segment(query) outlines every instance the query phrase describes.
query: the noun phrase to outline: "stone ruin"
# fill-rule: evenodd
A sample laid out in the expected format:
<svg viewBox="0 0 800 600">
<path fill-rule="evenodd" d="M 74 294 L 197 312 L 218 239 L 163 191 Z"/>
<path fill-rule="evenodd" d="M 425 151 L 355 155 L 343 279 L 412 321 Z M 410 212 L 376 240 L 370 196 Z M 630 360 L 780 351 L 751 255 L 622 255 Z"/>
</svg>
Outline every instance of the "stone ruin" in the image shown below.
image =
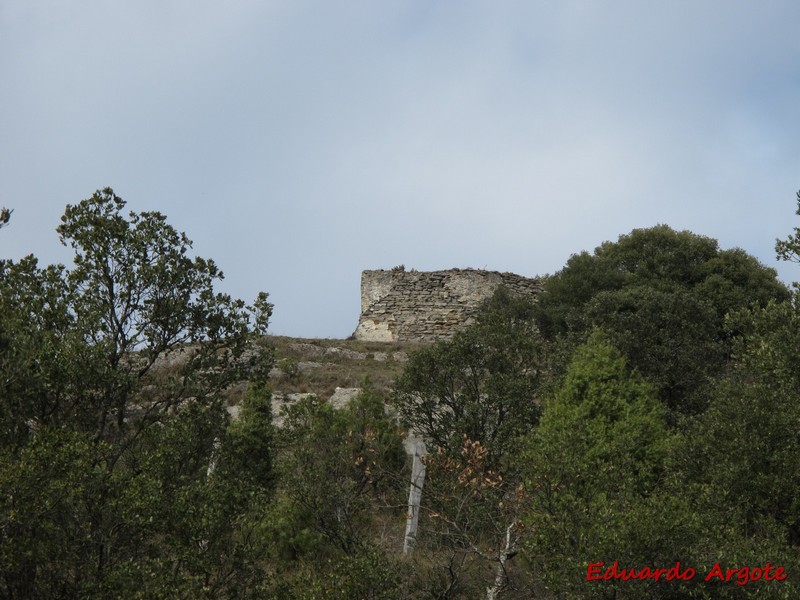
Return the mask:
<svg viewBox="0 0 800 600">
<path fill-rule="evenodd" d="M 430 272 L 406 271 L 403 267 L 389 270 L 366 270 L 362 272 L 361 285 L 361 314 L 354 335 L 357 340 L 390 342 L 407 341 L 434 341 L 450 338 L 457 331 L 473 321 L 476 312 L 481 303 L 490 297 L 499 286 L 504 286 L 513 294 L 534 299 L 542 289 L 541 281 L 514 274 L 472 269 L 454 269 Z"/>
</svg>

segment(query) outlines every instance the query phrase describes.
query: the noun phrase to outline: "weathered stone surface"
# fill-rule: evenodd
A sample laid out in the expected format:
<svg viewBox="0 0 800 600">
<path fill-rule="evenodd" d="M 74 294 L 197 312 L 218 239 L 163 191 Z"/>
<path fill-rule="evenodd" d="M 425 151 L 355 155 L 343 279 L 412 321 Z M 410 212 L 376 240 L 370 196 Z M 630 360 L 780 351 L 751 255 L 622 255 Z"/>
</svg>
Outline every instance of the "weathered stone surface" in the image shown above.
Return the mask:
<svg viewBox="0 0 800 600">
<path fill-rule="evenodd" d="M 359 352 L 341 348 L 335 347 L 331 347 L 326 349 L 325 354 L 332 357 L 337 357 L 354 360 L 364 360 L 366 357 L 366 353 Z"/>
<path fill-rule="evenodd" d="M 391 354 L 392 359 L 399 362 L 406 362 L 410 359 L 409 358 L 408 354 L 405 352 L 399 351 L 401 352 L 395 352 Z"/>
<path fill-rule="evenodd" d="M 396 341 L 394 331 L 396 325 L 393 319 L 381 320 L 386 316 L 385 311 L 379 313 L 375 310 L 373 315 L 368 318 L 364 317 L 363 313 L 358 326 L 354 334 L 356 339 L 368 341 Z"/>
<path fill-rule="evenodd" d="M 513 274 L 469 269 L 456 269 L 432 272 L 422 272 L 394 269 L 389 271 L 381 270 L 370 270 L 362 272 L 361 293 L 361 315 L 354 335 L 358 340 L 391 342 L 396 341 L 431 341 L 450 338 L 458 330 L 471 322 L 480 304 L 492 295 L 499 285 L 503 285 L 516 295 L 535 299 L 541 289 L 541 281 Z"/>
<path fill-rule="evenodd" d="M 285 417 L 284 408 L 301 400 L 315 395 L 311 393 L 293 393 L 283 394 L 275 392 L 272 396 L 271 403 L 272 418 L 274 426 L 282 428 Z"/>
<path fill-rule="evenodd" d="M 336 409 L 341 409 L 345 407 L 355 398 L 361 393 L 361 388 L 348 388 L 336 387 L 335 392 L 328 401 L 331 406 Z"/>
</svg>

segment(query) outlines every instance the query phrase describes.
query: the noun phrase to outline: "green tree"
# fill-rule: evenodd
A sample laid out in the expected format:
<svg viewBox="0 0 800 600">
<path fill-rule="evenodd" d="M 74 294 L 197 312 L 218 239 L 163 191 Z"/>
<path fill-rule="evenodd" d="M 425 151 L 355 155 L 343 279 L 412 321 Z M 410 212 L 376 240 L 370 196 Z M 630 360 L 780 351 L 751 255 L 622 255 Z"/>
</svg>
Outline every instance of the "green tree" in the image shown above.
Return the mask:
<svg viewBox="0 0 800 600">
<path fill-rule="evenodd" d="M 796 437 L 800 421 L 800 407 L 796 400 L 800 391 L 797 363 L 800 358 L 800 314 L 796 300 L 790 303 L 770 303 L 765 307 L 739 311 L 730 315 L 729 324 L 741 332 L 733 344 L 734 367 L 714 388 L 708 410 L 687 423 L 676 452 L 675 468 L 679 478 L 675 493 L 686 499 L 702 524 L 702 534 L 686 540 L 685 556 L 691 556 L 698 568 L 710 569 L 716 561 L 731 567 L 767 561 L 785 566 L 790 579 L 778 585 L 748 584 L 748 592 L 759 597 L 791 598 L 797 596 L 796 567 L 800 554 L 800 507 L 796 492 L 800 476 L 800 443 Z M 712 586 L 714 597 L 739 597 L 723 584 Z"/>
<path fill-rule="evenodd" d="M 784 240 L 777 239 L 775 248 L 778 259 L 781 260 L 795 262 L 800 262 L 800 228 L 795 227 L 792 233 Z M 800 215 L 800 191 L 796 193 L 797 199 L 797 207 L 796 214 Z"/>
<path fill-rule="evenodd" d="M 550 357 L 533 321 L 533 305 L 501 288 L 479 309 L 475 322 L 449 339 L 414 353 L 396 384 L 395 401 L 403 422 L 427 443 L 428 454 L 415 557 L 427 587 L 419 592 L 442 597 L 470 596 L 490 590 L 490 598 L 509 585 L 512 559 L 517 552 L 519 499 L 517 495 L 520 480 L 509 457 L 516 452 L 521 438 L 537 425 L 540 414 L 539 399 Z"/>
<path fill-rule="evenodd" d="M 262 293 L 251 307 L 213 289 L 222 274 L 210 259 L 190 258 L 191 242 L 156 212 L 123 214 L 125 202 L 108 188 L 67 209 L 57 233 L 75 252 L 74 269 L 57 265 L 40 269 L 34 257 L 0 263 L 0 529 L 2 572 L 0 597 L 237 597 L 240 590 L 256 587 L 257 569 L 238 526 L 253 507 L 251 502 L 232 502 L 231 484 L 237 497 L 255 498 L 269 479 L 269 466 L 252 462 L 255 472 L 235 481 L 230 467 L 250 450 L 262 449 L 269 441 L 247 433 L 254 416 L 230 428 L 223 402 L 223 390 L 248 374 L 262 382 L 272 360 L 271 354 L 253 341 L 265 331 L 271 307 Z M 265 417 L 256 420 L 258 430 L 266 428 Z"/>
<path fill-rule="evenodd" d="M 484 304 L 477 314 L 475 323 L 458 333 L 450 340 L 442 341 L 414 353 L 396 384 L 395 402 L 404 423 L 422 437 L 432 448 L 441 447 L 454 456 L 460 453 L 464 437 L 480 444 L 489 452 L 489 463 L 495 469 L 515 439 L 535 426 L 539 417 L 538 392 L 547 356 L 533 319 L 533 305 L 526 300 L 514 297 L 503 288 L 499 288 L 492 298 Z"/>
<path fill-rule="evenodd" d="M 380 522 L 399 521 L 402 491 L 398 474 L 404 471 L 405 455 L 401 442 L 401 433 L 394 419 L 387 414 L 381 397 L 367 384 L 364 390 L 344 408 L 336 409 L 312 395 L 286 407 L 283 426 L 278 433 L 276 468 L 279 474 L 278 493 L 262 524 L 261 534 L 272 541 L 266 554 L 276 566 L 278 573 L 273 592 L 278 597 L 312 598 L 317 597 L 348 598 L 353 597 L 396 598 L 400 583 L 399 572 L 385 551 L 376 544 L 374 533 Z"/>
<path fill-rule="evenodd" d="M 605 242 L 591 254 L 585 252 L 571 257 L 564 269 L 549 278 L 535 308 L 537 324 L 545 337 L 566 339 L 572 347 L 582 342 L 594 327 L 602 327 L 631 364 L 656 386 L 663 401 L 679 415 L 700 412 L 705 405 L 707 384 L 724 368 L 730 349 L 729 341 L 736 332 L 726 327 L 724 318 L 728 312 L 754 305 L 764 306 L 771 300 L 784 301 L 789 298 L 788 290 L 776 278 L 776 273 L 739 249 L 720 250 L 716 241 L 687 231 L 677 232 L 663 224 L 649 229 L 637 229 L 613 242 Z"/>
<path fill-rule="evenodd" d="M 588 563 L 599 562 L 638 565 L 661 564 L 665 553 L 663 538 L 645 533 L 649 529 L 660 533 L 663 526 L 675 527 L 675 522 L 664 523 L 663 514 L 669 504 L 659 497 L 660 483 L 666 472 L 671 439 L 666 426 L 664 408 L 658 400 L 654 388 L 629 370 L 622 356 L 601 332 L 595 331 L 586 343 L 577 349 L 561 387 L 546 407 L 539 428 L 529 436 L 529 445 L 519 459 L 526 474 L 527 510 L 523 520 L 529 533 L 524 546 L 526 562 L 531 575 L 553 592 L 568 597 L 610 597 L 618 586 L 617 582 L 603 582 L 597 587 L 586 584 Z M 648 583 L 636 581 L 641 598 L 647 594 Z"/>
<path fill-rule="evenodd" d="M 75 330 L 75 320 L 69 309 L 69 290 L 60 265 L 40 269 L 35 258 L 29 256 L 16 263 L 0 260 L 0 367 L 4 376 L 0 380 L 0 443 L 5 447 L 18 447 L 24 445 L 32 432 L 41 424 L 47 422 L 55 412 L 63 413 L 72 411 L 66 400 L 79 397 L 81 374 L 84 370 L 87 356 L 81 337 Z"/>
<path fill-rule="evenodd" d="M 711 304 L 692 292 L 682 289 L 667 291 L 645 285 L 640 285 L 597 293 L 585 307 L 582 317 L 587 324 L 601 324 L 613 344 L 627 357 L 633 357 L 630 362 L 655 386 L 668 407 L 680 414 L 701 412 L 706 400 L 696 392 L 708 384 L 712 376 L 718 372 L 725 358 L 725 345 L 720 341 L 716 310 Z"/>
<path fill-rule="evenodd" d="M 298 528 L 290 528 L 293 535 L 298 534 L 309 540 L 317 540 L 305 549 L 299 538 L 284 549 L 283 555 L 288 558 L 298 558 L 311 552 L 318 555 L 324 548 L 354 556 L 370 538 L 365 534 L 371 523 L 371 508 L 373 499 L 395 492 L 396 480 L 388 476 L 400 470 L 405 461 L 399 429 L 385 413 L 383 403 L 378 395 L 368 387 L 345 408 L 338 410 L 312 396 L 286 408 L 286 417 L 280 435 L 281 457 L 279 461 L 282 494 L 287 507 L 299 518 Z"/>
</svg>

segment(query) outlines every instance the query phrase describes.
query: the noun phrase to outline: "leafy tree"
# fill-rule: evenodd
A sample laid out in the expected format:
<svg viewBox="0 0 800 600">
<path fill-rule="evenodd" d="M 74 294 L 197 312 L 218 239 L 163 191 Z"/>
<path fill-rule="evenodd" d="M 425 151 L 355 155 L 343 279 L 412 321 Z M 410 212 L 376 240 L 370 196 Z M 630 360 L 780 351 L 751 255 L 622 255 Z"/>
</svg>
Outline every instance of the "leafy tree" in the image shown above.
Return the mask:
<svg viewBox="0 0 800 600">
<path fill-rule="evenodd" d="M 397 474 L 402 472 L 405 459 L 400 432 L 394 420 L 386 414 L 383 401 L 367 383 L 361 394 L 342 409 L 335 409 L 313 395 L 287 407 L 283 427 L 278 433 L 278 449 L 277 470 L 280 476 L 277 496 L 262 522 L 261 534 L 272 541 L 267 553 L 279 572 L 273 591 L 279 597 L 364 597 L 385 598 L 396 597 L 400 584 L 398 570 L 384 550 L 376 546 L 373 533 L 380 513 L 382 519 L 397 520 L 397 511 L 385 509 L 400 504 Z"/>
<path fill-rule="evenodd" d="M 322 598 L 336 600 L 350 600 L 354 598 L 367 598 L 371 600 L 398 600 L 409 597 L 404 591 L 404 579 L 400 564 L 392 560 L 391 553 L 376 547 L 367 547 L 354 556 L 339 556 L 326 560 L 319 560 L 305 564 L 290 578 L 281 579 L 263 596 L 272 600 L 316 600 Z"/>
<path fill-rule="evenodd" d="M 213 291 L 213 284 L 223 276 L 212 260 L 187 257 L 191 241 L 167 224 L 164 215 L 152 212 L 123 216 L 124 201 L 107 188 L 75 206 L 68 206 L 58 229 L 62 242 L 75 250 L 75 268 L 66 275 L 73 299 L 70 307 L 84 340 L 103 360 L 96 370 L 100 385 L 91 395 L 95 408 L 97 438 L 124 437 L 128 405 L 135 383 L 150 373 L 158 359 L 170 351 L 194 344 L 180 381 L 190 392 L 218 392 L 243 374 L 235 360 L 241 355 L 249 338 L 252 317 L 257 332 L 264 332 L 271 309 L 263 293 L 249 312 L 243 302 Z M 157 402 L 149 415 L 163 413 L 183 399 L 180 395 Z M 139 360 L 129 360 L 134 352 Z"/>
<path fill-rule="evenodd" d="M 66 404 L 68 398 L 77 398 L 80 393 L 81 374 L 85 368 L 88 354 L 79 334 L 75 330 L 75 320 L 69 309 L 69 289 L 63 277 L 63 267 L 55 266 L 40 269 L 35 258 L 29 256 L 16 263 L 0 260 L 0 367 L 4 376 L 0 380 L 0 445 L 11 447 L 18 447 L 25 444 L 33 430 L 52 417 L 54 412 L 66 413 L 73 409 Z"/>
<path fill-rule="evenodd" d="M 345 408 L 337 410 L 313 396 L 299 401 L 286 409 L 286 418 L 280 434 L 281 457 L 278 464 L 281 475 L 281 494 L 286 512 L 283 516 L 295 523 L 286 531 L 276 531 L 275 535 L 282 539 L 287 533 L 295 537 L 286 539 L 287 546 L 280 552 L 284 558 L 297 559 L 304 555 L 331 552 L 354 556 L 369 539 L 365 534 L 372 521 L 371 512 L 372 500 L 392 493 L 396 482 L 388 474 L 402 470 L 405 459 L 398 428 L 385 413 L 383 403 L 373 390 L 368 387 Z"/>
<path fill-rule="evenodd" d="M 700 489 L 710 491 L 714 499 L 706 498 L 711 506 L 737 518 L 741 530 L 756 538 L 778 533 L 786 547 L 796 550 L 800 544 L 800 509 L 795 492 L 800 476 L 800 449 L 796 433 L 800 424 L 800 406 L 796 400 L 800 390 L 800 299 L 796 290 L 790 302 L 770 302 L 765 306 L 734 311 L 728 317 L 726 326 L 741 333 L 733 342 L 734 368 L 717 387 L 709 410 L 692 422 L 692 428 L 687 436 L 684 466 L 689 480 Z M 800 255 L 800 237 L 796 228 L 786 240 L 777 240 L 776 249 L 779 259 L 797 262 Z M 798 214 L 800 214 L 800 192 L 798 192 Z"/>
<path fill-rule="evenodd" d="M 92 466 L 95 450 L 85 436 L 57 428 L 49 428 L 42 431 L 20 449 L 3 448 L 0 454 L 0 541 L 0 598 L 42 598 L 55 596 L 76 597 L 76 587 L 82 587 L 82 574 L 75 556 L 88 557 L 93 555 L 92 529 L 85 498 L 94 496 L 102 489 L 103 477 Z"/>
<path fill-rule="evenodd" d="M 40 268 L 34 257 L 0 263 L 0 537 L 2 572 L 0 597 L 238 597 L 241 591 L 257 587 L 258 571 L 241 526 L 255 499 L 269 487 L 270 467 L 253 460 L 249 471 L 231 467 L 250 452 L 269 446 L 269 430 L 263 407 L 245 410 L 246 420 L 229 428 L 222 392 L 247 373 L 262 381 L 271 362 L 271 354 L 252 342 L 265 331 L 271 307 L 262 293 L 251 307 L 213 290 L 222 274 L 210 259 L 190 258 L 191 241 L 166 223 L 165 216 L 154 212 L 122 214 L 126 203 L 108 188 L 67 209 L 57 233 L 76 252 L 72 270 L 59 265 Z"/>
<path fill-rule="evenodd" d="M 460 452 L 453 454 L 440 447 L 434 449 L 425 457 L 426 475 L 420 508 L 419 530 L 411 559 L 417 577 L 413 597 L 459 598 L 484 596 L 488 598 L 505 597 L 530 597 L 530 582 L 523 572 L 515 569 L 514 565 L 523 528 L 520 519 L 526 500 L 518 475 L 506 465 L 497 469 L 490 467 L 488 450 L 479 442 L 463 437 Z"/>
<path fill-rule="evenodd" d="M 685 555 L 693 557 L 695 563 L 709 569 L 718 561 L 731 566 L 764 562 L 766 556 L 774 564 L 785 565 L 790 579 L 778 585 L 748 584 L 750 593 L 763 597 L 788 598 L 797 596 L 796 566 L 800 553 L 800 507 L 796 494 L 800 473 L 800 450 L 796 433 L 800 424 L 800 407 L 796 401 L 800 388 L 800 377 L 797 372 L 798 348 L 800 344 L 800 316 L 796 300 L 790 303 L 770 303 L 765 307 L 739 311 L 729 316 L 730 325 L 742 332 L 733 343 L 734 367 L 715 387 L 708 410 L 687 423 L 676 453 L 676 471 L 680 478 L 676 491 L 690 503 L 692 512 L 701 518 L 703 534 L 687 541 Z M 715 597 L 738 597 L 722 585 L 713 586 Z"/>
<path fill-rule="evenodd" d="M 416 559 L 429 587 L 423 592 L 441 597 L 471 596 L 489 590 L 489 598 L 512 585 L 525 585 L 521 580 L 510 578 L 511 559 L 517 552 L 519 500 L 517 496 L 519 479 L 508 458 L 516 451 L 520 438 L 537 425 L 540 413 L 539 399 L 549 358 L 533 319 L 533 304 L 500 288 L 479 310 L 475 322 L 449 339 L 414 353 L 396 385 L 395 400 L 404 423 L 425 440 L 428 450 L 425 486 L 422 497 Z"/>
<path fill-rule="evenodd" d="M 456 456 L 461 452 L 464 437 L 480 444 L 487 450 L 490 465 L 496 468 L 517 437 L 536 425 L 539 417 L 538 392 L 546 359 L 544 347 L 533 320 L 533 305 L 524 299 L 516 298 L 501 287 L 480 310 L 474 324 L 459 332 L 450 340 L 439 342 L 412 355 L 406 368 L 396 383 L 396 402 L 402 420 L 433 448 L 439 447 Z"/>
<path fill-rule="evenodd" d="M 613 344 L 627 357 L 634 357 L 631 361 L 636 367 L 660 392 L 661 397 L 670 408 L 680 413 L 696 413 L 704 407 L 704 399 L 693 393 L 702 388 L 719 369 L 725 357 L 725 346 L 719 341 L 716 311 L 711 304 L 691 292 L 681 289 L 666 291 L 644 285 L 626 287 L 620 290 L 600 292 L 586 305 L 582 318 L 588 323 L 602 324 Z"/>
<path fill-rule="evenodd" d="M 765 267 L 740 249 L 720 250 L 716 241 L 687 231 L 677 232 L 663 224 L 649 229 L 638 229 L 620 237 L 617 242 L 605 242 L 591 254 L 585 252 L 571 257 L 564 269 L 549 278 L 535 308 L 537 323 L 544 337 L 568 339 L 573 348 L 582 342 L 594 327 L 602 327 L 634 367 L 658 388 L 661 397 L 677 414 L 696 413 L 706 405 L 705 389 L 713 376 L 721 372 L 729 353 L 729 340 L 735 332 L 726 327 L 724 319 L 728 312 L 755 304 L 764 307 L 770 300 L 785 301 L 789 298 L 788 290 L 778 281 L 774 270 Z"/>
<path fill-rule="evenodd" d="M 653 501 L 658 495 L 660 482 L 666 471 L 670 439 L 665 420 L 665 411 L 657 399 L 654 388 L 628 369 L 624 359 L 601 332 L 597 331 L 576 352 L 562 385 L 552 400 L 548 401 L 539 428 L 530 435 L 529 446 L 520 459 L 527 474 L 526 489 L 529 499 L 524 521 L 529 534 L 524 546 L 529 572 L 550 590 L 571 597 L 609 597 L 617 584 L 605 582 L 597 589 L 586 584 L 586 569 L 590 562 L 620 563 L 632 565 L 659 564 L 665 549 L 643 534 L 642 529 L 662 529 L 658 521 L 667 503 Z M 647 583 L 636 581 L 643 597 Z"/>
</svg>

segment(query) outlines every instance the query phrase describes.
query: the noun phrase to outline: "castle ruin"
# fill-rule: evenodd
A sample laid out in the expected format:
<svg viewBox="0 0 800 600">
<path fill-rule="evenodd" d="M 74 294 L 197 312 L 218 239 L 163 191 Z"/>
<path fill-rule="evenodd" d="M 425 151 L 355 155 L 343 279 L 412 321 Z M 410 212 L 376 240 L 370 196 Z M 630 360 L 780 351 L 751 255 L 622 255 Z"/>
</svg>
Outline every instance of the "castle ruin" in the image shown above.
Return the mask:
<svg viewBox="0 0 800 600">
<path fill-rule="evenodd" d="M 392 342 L 401 341 L 432 341 L 450 338 L 458 330 L 471 322 L 480 304 L 491 296 L 500 285 L 505 286 L 513 294 L 534 299 L 541 290 L 540 280 L 527 278 L 515 274 L 471 269 L 455 269 L 429 272 L 407 271 L 401 267 L 389 270 L 366 270 L 362 272 L 361 285 L 361 313 L 354 337 L 359 340 Z"/>
</svg>

